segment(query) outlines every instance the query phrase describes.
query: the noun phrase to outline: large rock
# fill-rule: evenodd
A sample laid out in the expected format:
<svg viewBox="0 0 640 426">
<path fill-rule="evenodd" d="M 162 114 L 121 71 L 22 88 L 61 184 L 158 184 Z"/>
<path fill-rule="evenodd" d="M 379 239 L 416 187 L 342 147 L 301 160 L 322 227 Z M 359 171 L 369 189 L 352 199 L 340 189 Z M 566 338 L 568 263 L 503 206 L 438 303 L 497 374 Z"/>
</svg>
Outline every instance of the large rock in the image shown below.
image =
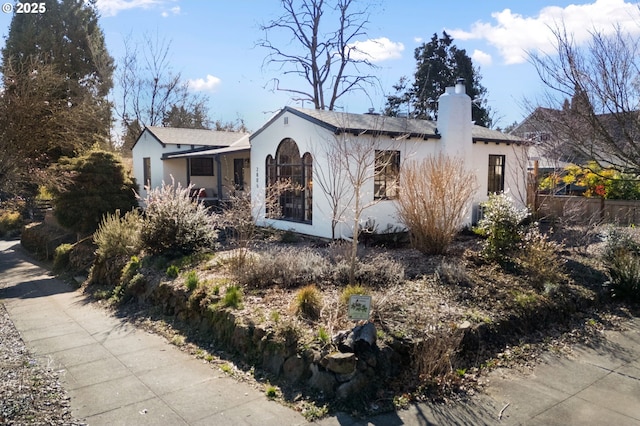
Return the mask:
<svg viewBox="0 0 640 426">
<path fill-rule="evenodd" d="M 366 389 L 370 382 L 363 374 L 357 374 L 349 381 L 341 384 L 337 389 L 336 394 L 337 398 L 344 400 L 352 397 L 362 393 Z"/>
<path fill-rule="evenodd" d="M 309 386 L 321 392 L 328 398 L 333 398 L 335 394 L 335 388 L 337 383 L 334 374 L 326 371 L 320 370 L 317 364 L 311 364 L 310 368 L 312 375 L 308 382 Z"/>
<path fill-rule="evenodd" d="M 348 375 L 354 372 L 356 367 L 356 363 L 357 359 L 354 353 L 348 353 L 334 352 L 325 356 L 321 361 L 321 365 L 328 370 L 337 374 Z"/>
<path fill-rule="evenodd" d="M 304 359 L 297 355 L 295 355 L 288 358 L 284 363 L 282 368 L 282 372 L 283 376 L 288 382 L 293 383 L 297 382 L 302 379 L 304 374 L 306 365 Z"/>
</svg>

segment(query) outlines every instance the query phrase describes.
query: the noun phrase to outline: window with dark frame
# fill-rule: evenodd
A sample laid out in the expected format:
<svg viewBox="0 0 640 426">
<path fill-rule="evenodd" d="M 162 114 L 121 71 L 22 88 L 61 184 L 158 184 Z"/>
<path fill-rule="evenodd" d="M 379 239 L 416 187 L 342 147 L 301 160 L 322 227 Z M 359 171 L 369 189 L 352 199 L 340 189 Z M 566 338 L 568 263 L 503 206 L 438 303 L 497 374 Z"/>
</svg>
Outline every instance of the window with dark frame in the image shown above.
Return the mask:
<svg viewBox="0 0 640 426">
<path fill-rule="evenodd" d="M 499 193 L 504 192 L 505 161 L 505 155 L 489 155 L 488 178 L 488 194 Z"/>
<path fill-rule="evenodd" d="M 399 192 L 400 151 L 384 150 L 375 150 L 375 157 L 374 192 L 374 199 L 397 199 Z"/>
<path fill-rule="evenodd" d="M 143 160 L 143 186 L 150 185 L 151 177 L 151 162 L 150 157 L 144 157 Z"/>
<path fill-rule="evenodd" d="M 312 157 L 310 153 L 306 153 L 301 157 L 297 144 L 291 139 L 287 138 L 282 141 L 277 149 L 275 158 L 268 156 L 266 160 L 266 169 L 267 199 L 277 196 L 277 206 L 267 207 L 267 217 L 277 217 L 281 219 L 308 223 L 312 222 Z M 271 193 L 273 186 L 278 183 L 286 183 L 292 186 L 278 194 Z M 273 211 L 276 207 L 279 211 Z"/>
<path fill-rule="evenodd" d="M 246 159 L 241 158 L 239 159 L 234 159 L 234 185 L 235 189 L 240 191 L 244 190 L 244 175 L 245 165 Z"/>
<path fill-rule="evenodd" d="M 190 158 L 190 176 L 214 176 L 213 158 Z"/>
</svg>

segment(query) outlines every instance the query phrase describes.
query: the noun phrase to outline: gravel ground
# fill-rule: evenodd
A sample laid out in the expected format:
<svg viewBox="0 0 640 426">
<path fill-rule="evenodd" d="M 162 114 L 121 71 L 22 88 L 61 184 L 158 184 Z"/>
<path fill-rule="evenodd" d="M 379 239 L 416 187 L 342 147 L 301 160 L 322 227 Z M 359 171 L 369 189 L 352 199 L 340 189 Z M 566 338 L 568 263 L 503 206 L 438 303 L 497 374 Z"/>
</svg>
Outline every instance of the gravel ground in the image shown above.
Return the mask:
<svg viewBox="0 0 640 426">
<path fill-rule="evenodd" d="M 69 399 L 59 380 L 57 373 L 46 365 L 46 360 L 38 360 L 28 350 L 8 314 L 4 305 L 0 301 L 0 424 L 5 425 L 85 425 L 71 415 Z"/>
</svg>

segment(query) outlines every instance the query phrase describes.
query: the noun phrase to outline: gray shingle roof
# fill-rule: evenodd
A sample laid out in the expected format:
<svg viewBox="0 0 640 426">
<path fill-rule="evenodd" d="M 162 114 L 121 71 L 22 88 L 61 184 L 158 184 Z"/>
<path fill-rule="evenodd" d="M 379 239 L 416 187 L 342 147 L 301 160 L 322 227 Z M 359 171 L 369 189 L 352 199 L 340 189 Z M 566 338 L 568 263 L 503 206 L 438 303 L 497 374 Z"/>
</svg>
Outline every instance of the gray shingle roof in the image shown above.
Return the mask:
<svg viewBox="0 0 640 426">
<path fill-rule="evenodd" d="M 288 106 L 284 108 L 266 124 L 251 136 L 253 138 L 283 114 L 289 112 L 330 130 L 335 133 L 348 132 L 356 134 L 365 133 L 375 133 L 384 134 L 394 137 L 407 136 L 427 139 L 440 138 L 435 121 L 414 119 L 399 117 L 393 117 L 371 114 L 357 114 L 323 110 L 307 109 Z M 486 128 L 475 124 L 472 128 L 472 137 L 474 141 L 519 143 L 523 142 L 522 138 Z"/>
<path fill-rule="evenodd" d="M 247 133 L 240 132 L 218 131 L 202 129 L 192 129 L 165 127 L 147 126 L 146 129 L 152 133 L 161 143 L 179 145 L 177 144 L 187 145 L 224 147 L 229 146 L 236 142 L 243 137 L 247 135 Z"/>
</svg>

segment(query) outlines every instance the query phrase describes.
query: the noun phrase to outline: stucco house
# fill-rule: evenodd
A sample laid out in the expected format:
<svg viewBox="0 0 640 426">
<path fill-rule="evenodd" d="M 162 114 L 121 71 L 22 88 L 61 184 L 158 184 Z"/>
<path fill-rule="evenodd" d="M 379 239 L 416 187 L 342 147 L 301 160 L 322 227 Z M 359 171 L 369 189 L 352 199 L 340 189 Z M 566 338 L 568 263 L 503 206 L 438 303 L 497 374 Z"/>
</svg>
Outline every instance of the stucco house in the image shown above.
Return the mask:
<svg viewBox="0 0 640 426">
<path fill-rule="evenodd" d="M 440 153 L 463 158 L 466 168 L 475 172 L 478 188 L 465 223 L 471 224 L 477 216 L 478 206 L 491 193 L 507 191 L 523 206 L 526 202 L 527 147 L 521 138 L 474 125 L 471 118 L 471 98 L 466 94 L 463 82 L 458 82 L 455 87 L 448 88 L 439 99 L 437 122 L 396 117 L 285 107 L 250 137 L 251 149 L 251 186 L 254 215 L 259 224 L 325 238 L 332 238 L 332 198 L 314 181 L 333 172 L 329 147 L 336 145 L 337 141 L 356 150 L 369 146 L 370 166 L 366 171 L 369 177 L 360 193 L 360 202 L 368 206 L 363 212 L 361 222 L 375 223 L 379 230 L 401 227 L 396 214 L 397 184 L 406 160 L 417 160 Z M 278 215 L 271 214 L 266 202 L 271 184 L 282 180 L 295 183 L 295 188 L 277 196 Z M 345 238 L 353 235 L 353 205 L 344 205 L 335 236 Z M 347 195 L 341 198 L 346 203 L 354 203 L 354 197 Z"/>
<path fill-rule="evenodd" d="M 172 179 L 184 187 L 193 184 L 202 199 L 212 204 L 228 198 L 233 191 L 249 191 L 249 133 L 221 131 L 147 126 L 143 131 L 132 148 L 134 175 L 141 188 L 141 197 L 145 198 L 146 192 L 143 187 L 148 185 L 153 188 L 161 186 L 163 182 L 171 183 Z"/>
</svg>

